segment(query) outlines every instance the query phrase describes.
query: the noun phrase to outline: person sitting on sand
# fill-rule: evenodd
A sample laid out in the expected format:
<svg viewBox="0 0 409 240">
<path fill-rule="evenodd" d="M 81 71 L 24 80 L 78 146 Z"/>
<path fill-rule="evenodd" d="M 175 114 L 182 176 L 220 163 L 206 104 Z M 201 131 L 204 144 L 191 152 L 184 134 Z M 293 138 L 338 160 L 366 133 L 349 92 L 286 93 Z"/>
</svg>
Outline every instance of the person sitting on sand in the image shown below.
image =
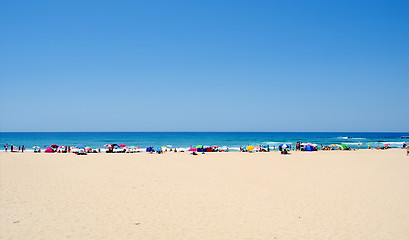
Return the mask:
<svg viewBox="0 0 409 240">
<path fill-rule="evenodd" d="M 199 155 L 195 152 L 192 152 L 192 155 Z"/>
</svg>

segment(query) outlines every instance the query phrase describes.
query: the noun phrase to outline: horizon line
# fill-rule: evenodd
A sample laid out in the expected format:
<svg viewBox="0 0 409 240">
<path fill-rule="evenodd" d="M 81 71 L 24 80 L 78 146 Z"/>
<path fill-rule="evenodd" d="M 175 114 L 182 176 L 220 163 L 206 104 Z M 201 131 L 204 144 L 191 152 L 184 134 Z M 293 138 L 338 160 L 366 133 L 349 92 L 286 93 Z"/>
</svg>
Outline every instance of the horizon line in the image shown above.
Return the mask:
<svg viewBox="0 0 409 240">
<path fill-rule="evenodd" d="M 409 133 L 409 131 L 0 131 L 0 133 Z"/>
</svg>

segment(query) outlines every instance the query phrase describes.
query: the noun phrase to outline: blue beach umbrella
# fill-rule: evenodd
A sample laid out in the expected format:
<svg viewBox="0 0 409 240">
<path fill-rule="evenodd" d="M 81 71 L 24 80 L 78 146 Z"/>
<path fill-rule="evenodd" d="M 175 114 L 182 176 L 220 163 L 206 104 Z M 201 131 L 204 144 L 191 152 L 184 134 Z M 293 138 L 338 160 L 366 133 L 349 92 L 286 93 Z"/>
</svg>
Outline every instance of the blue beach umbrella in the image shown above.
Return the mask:
<svg viewBox="0 0 409 240">
<path fill-rule="evenodd" d="M 314 151 L 314 147 L 310 145 L 307 145 L 304 150 L 307 151 Z"/>
<path fill-rule="evenodd" d="M 162 148 L 160 147 L 155 147 L 154 150 L 157 151 L 162 151 Z"/>
<path fill-rule="evenodd" d="M 288 148 L 290 147 L 286 144 L 282 144 L 280 145 L 279 146 L 279 147 L 284 148 Z"/>
<path fill-rule="evenodd" d="M 74 147 L 77 147 L 75 148 L 82 149 L 86 147 L 83 145 L 78 145 Z"/>
</svg>

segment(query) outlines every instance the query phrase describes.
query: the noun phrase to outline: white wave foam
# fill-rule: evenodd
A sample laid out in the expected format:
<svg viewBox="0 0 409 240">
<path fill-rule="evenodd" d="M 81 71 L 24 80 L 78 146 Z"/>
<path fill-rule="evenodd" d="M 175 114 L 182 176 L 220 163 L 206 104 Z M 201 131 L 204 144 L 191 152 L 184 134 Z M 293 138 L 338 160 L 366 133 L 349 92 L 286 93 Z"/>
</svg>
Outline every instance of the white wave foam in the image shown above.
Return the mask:
<svg viewBox="0 0 409 240">
<path fill-rule="evenodd" d="M 380 144 L 385 145 L 383 144 L 388 144 L 397 146 L 401 146 L 406 142 L 382 142 L 378 144 Z"/>
<path fill-rule="evenodd" d="M 361 146 L 365 144 L 361 143 L 351 142 L 347 143 L 343 142 L 340 144 L 345 145 L 354 145 L 358 146 L 360 143 Z"/>
<path fill-rule="evenodd" d="M 234 150 L 239 151 L 240 149 L 240 147 L 230 147 L 229 150 Z"/>
<path fill-rule="evenodd" d="M 347 137 L 340 136 L 342 137 L 338 137 L 336 138 L 343 139 L 347 139 L 358 140 L 367 139 L 365 138 L 357 138 L 349 137 L 345 136 Z"/>
</svg>

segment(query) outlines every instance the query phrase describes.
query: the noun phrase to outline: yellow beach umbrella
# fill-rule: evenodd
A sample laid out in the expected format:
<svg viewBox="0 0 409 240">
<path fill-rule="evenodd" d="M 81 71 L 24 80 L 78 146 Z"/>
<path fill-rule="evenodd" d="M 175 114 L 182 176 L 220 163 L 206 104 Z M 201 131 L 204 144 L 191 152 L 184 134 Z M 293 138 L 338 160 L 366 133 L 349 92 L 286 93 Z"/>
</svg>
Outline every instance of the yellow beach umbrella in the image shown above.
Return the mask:
<svg viewBox="0 0 409 240">
<path fill-rule="evenodd" d="M 255 149 L 255 147 L 253 146 L 247 146 L 246 149 L 250 151 Z"/>
</svg>

